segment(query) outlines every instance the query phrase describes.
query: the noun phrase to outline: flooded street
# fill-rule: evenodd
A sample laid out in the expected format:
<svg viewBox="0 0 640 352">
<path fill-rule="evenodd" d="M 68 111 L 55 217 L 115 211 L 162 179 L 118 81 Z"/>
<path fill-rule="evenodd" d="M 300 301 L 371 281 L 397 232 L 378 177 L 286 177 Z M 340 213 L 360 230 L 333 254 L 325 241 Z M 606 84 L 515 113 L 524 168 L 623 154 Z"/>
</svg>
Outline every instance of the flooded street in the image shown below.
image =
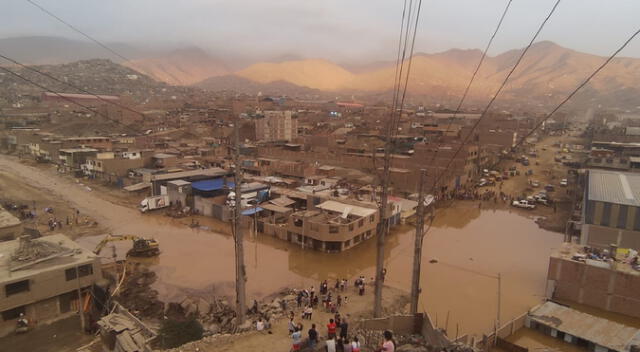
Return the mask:
<svg viewBox="0 0 640 352">
<path fill-rule="evenodd" d="M 502 314 L 500 318 L 503 323 L 540 302 L 543 293 L 549 253 L 562 242 L 562 235 L 542 230 L 529 218 L 508 210 L 478 209 L 477 203 L 461 202 L 451 208 L 440 211 L 424 242 L 421 304 L 441 328 L 449 315 L 449 336 L 455 335 L 456 323 L 464 320 L 464 325 L 458 325 L 459 332 L 479 335 L 492 329 L 497 312 L 497 273 L 502 274 Z M 82 212 L 88 214 L 115 234 L 132 234 L 159 239 L 162 254 L 149 264 L 159 277 L 155 286 L 164 300 L 177 300 L 189 293 L 232 294 L 234 285 L 234 246 L 230 236 L 189 228 L 171 219 L 154 214 L 142 215 L 137 210 L 112 203 L 72 181 L 18 162 L 12 158 L 0 155 L 0 167 L 21 177 L 26 183 L 69 201 Z M 372 278 L 375 261 L 375 240 L 370 240 L 347 252 L 330 255 L 302 249 L 292 244 L 264 236 L 253 238 L 247 234 L 246 254 L 248 298 L 252 300 L 269 294 L 283 287 L 317 286 L 321 279 L 349 278 L 362 274 Z M 408 290 L 410 286 L 414 233 L 410 226 L 396 227 L 388 239 L 386 249 L 387 284 Z M 78 241 L 91 250 L 102 237 L 85 237 Z M 123 242 L 115 245 L 127 249 L 131 243 Z M 111 249 L 106 247 L 101 255 L 111 256 Z M 438 263 L 430 264 L 429 259 L 437 259 Z"/>
</svg>

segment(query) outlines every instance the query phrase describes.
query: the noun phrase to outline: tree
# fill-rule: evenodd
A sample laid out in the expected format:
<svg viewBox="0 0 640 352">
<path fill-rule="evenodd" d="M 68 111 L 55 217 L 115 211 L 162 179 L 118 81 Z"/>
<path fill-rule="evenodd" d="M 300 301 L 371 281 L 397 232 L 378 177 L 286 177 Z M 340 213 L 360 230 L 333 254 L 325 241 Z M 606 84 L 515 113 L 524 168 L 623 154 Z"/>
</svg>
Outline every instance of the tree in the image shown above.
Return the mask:
<svg viewBox="0 0 640 352">
<path fill-rule="evenodd" d="M 162 348 L 173 348 L 178 347 L 188 342 L 201 339 L 204 331 L 200 323 L 194 319 L 190 319 L 185 321 L 170 319 L 163 321 L 163 322 L 158 334 L 159 341 L 162 345 Z"/>
</svg>

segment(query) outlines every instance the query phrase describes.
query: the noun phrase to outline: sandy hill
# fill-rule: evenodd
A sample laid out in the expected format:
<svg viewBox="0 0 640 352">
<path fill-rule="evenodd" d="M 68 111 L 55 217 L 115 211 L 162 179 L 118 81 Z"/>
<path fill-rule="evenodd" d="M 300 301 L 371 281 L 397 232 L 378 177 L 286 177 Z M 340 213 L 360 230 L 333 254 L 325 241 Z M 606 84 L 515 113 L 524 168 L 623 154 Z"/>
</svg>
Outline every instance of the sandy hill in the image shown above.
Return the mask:
<svg viewBox="0 0 640 352">
<path fill-rule="evenodd" d="M 394 62 L 378 62 L 362 70 L 354 69 L 348 70 L 337 64 L 324 60 L 296 60 L 276 63 L 257 63 L 235 74 L 249 81 L 261 83 L 286 82 L 296 85 L 325 91 L 375 93 L 390 91 L 393 87 L 395 69 Z M 587 77 L 605 58 L 575 51 L 544 40 L 533 45 L 509 81 L 501 96 L 505 99 L 527 99 L 532 96 L 541 98 L 565 95 Z M 453 49 L 445 52 L 434 54 L 416 54 L 413 59 L 409 89 L 412 94 L 425 95 L 438 99 L 456 97 L 462 94 L 482 54 L 480 50 L 467 50 Z M 593 80 L 581 98 L 602 97 L 613 103 L 619 93 L 622 100 L 626 100 L 638 91 L 640 84 L 640 59 L 620 58 L 615 60 Z M 508 51 L 496 56 L 486 58 L 469 93 L 469 99 L 485 100 L 495 92 L 514 64 L 523 49 Z"/>
<path fill-rule="evenodd" d="M 213 57 L 201 49 L 193 47 L 191 48 L 176 50 L 165 55 L 149 58 L 135 60 L 124 63 L 124 65 L 150 76 L 159 81 L 174 85 L 190 85 L 210 77 L 221 76 L 230 73 L 226 65 L 220 60 Z"/>
</svg>

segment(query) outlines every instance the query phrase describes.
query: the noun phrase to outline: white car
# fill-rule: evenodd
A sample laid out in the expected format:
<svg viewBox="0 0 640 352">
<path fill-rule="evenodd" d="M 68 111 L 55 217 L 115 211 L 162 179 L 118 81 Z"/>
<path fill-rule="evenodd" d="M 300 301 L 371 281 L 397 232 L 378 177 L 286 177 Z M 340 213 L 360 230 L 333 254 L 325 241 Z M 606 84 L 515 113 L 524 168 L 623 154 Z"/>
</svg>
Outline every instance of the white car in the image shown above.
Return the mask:
<svg viewBox="0 0 640 352">
<path fill-rule="evenodd" d="M 565 177 L 565 179 L 562 179 L 560 182 L 560 186 L 561 186 L 565 187 L 568 186 L 568 181 Z"/>
<path fill-rule="evenodd" d="M 525 200 L 515 200 L 517 201 L 513 201 L 512 206 L 525 209 L 535 209 L 536 205 L 533 203 L 529 201 Z"/>
</svg>

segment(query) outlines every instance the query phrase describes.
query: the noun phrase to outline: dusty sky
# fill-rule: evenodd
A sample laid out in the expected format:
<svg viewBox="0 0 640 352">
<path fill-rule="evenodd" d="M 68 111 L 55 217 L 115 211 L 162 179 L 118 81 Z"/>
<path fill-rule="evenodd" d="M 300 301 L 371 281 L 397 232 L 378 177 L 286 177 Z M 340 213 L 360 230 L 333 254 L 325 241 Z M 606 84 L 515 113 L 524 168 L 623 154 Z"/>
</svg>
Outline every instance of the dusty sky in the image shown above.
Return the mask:
<svg viewBox="0 0 640 352">
<path fill-rule="evenodd" d="M 319 57 L 342 62 L 367 62 L 394 58 L 402 6 L 402 0 L 112 0 L 34 0 L 77 27 L 102 41 L 131 43 L 138 46 L 198 46 L 220 57 L 238 56 L 260 59 L 289 55 L 304 57 Z M 608 55 L 639 27 L 640 0 L 564 0 L 541 35 L 539 40 L 550 40 L 569 48 L 594 54 Z M 483 48 L 508 0 L 424 0 L 416 47 L 417 52 L 438 52 L 453 48 Z M 46 15 L 24 0 L 5 0 L 0 15 L 0 38 L 30 35 L 60 36 L 72 39 L 84 39 L 76 33 Z M 524 46 L 556 0 L 513 0 L 510 11 L 494 43 L 493 54 Z M 636 39 L 621 55 L 640 58 L 640 39 Z"/>
</svg>

